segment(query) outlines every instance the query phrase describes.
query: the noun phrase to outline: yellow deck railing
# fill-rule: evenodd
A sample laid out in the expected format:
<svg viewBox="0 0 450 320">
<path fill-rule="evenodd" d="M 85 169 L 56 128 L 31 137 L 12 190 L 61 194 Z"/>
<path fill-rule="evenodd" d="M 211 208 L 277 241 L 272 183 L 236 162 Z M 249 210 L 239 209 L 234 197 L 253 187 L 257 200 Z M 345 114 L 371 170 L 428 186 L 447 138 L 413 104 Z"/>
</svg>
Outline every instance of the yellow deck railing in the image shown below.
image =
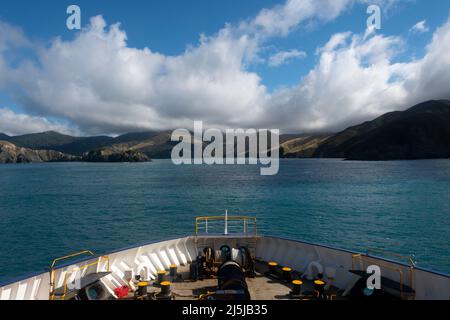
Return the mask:
<svg viewBox="0 0 450 320">
<path fill-rule="evenodd" d="M 79 252 L 61 257 L 54 259 L 50 267 L 50 280 L 49 297 L 50 301 L 55 299 L 56 273 L 56 266 L 59 262 L 73 258 L 78 256 L 85 255 L 96 256 L 93 252 L 89 250 L 85 250 Z M 110 262 L 108 256 L 101 256 L 96 261 L 73 269 L 66 272 L 64 279 L 63 286 L 64 289 L 63 294 L 60 298 L 63 301 L 67 293 L 67 283 L 69 278 L 74 272 L 83 270 L 106 261 L 107 263 L 107 271 L 110 271 Z"/>
<path fill-rule="evenodd" d="M 364 269 L 367 264 L 367 266 L 370 264 L 376 265 L 382 268 L 386 268 L 399 274 L 400 294 L 400 298 L 403 298 L 404 284 L 404 274 L 400 267 L 395 266 L 371 256 L 360 254 L 352 254 L 352 270 L 355 270 L 356 266 L 356 260 L 358 259 Z M 413 289 L 414 264 L 413 260 L 409 257 L 404 256 L 392 253 L 383 252 L 379 249 L 377 252 L 393 256 L 400 258 L 409 258 L 411 262 L 411 266 L 408 266 L 409 272 L 409 287 Z M 371 250 L 372 252 L 376 252 L 375 250 Z"/>
<path fill-rule="evenodd" d="M 73 254 L 68 255 L 54 259 L 50 267 L 51 270 L 54 270 L 55 267 L 58 262 L 65 260 L 70 259 L 77 256 L 84 255 L 89 255 L 94 256 L 94 254 L 92 251 L 88 250 L 84 250 Z"/>
<path fill-rule="evenodd" d="M 384 256 L 391 257 L 407 262 L 411 267 L 415 267 L 416 263 L 411 256 L 408 256 L 394 253 L 383 250 L 370 248 L 371 249 L 367 249 L 367 253 L 369 254 L 371 253 L 380 254 Z"/>
<path fill-rule="evenodd" d="M 243 235 L 249 238 L 252 237 L 257 238 L 257 222 L 256 217 L 246 216 L 207 216 L 203 217 L 197 217 L 195 223 L 195 240 L 198 240 L 199 235 L 208 235 L 210 230 L 218 227 L 218 222 L 222 222 L 224 227 L 224 235 L 230 235 L 237 234 L 232 232 L 228 233 L 228 223 L 238 222 L 242 222 L 243 231 Z M 235 227 L 235 224 L 230 224 L 230 227 Z"/>
<path fill-rule="evenodd" d="M 98 265 L 102 262 L 107 262 L 107 270 L 109 273 L 110 269 L 110 264 L 109 257 L 107 256 L 100 256 L 97 261 L 84 265 L 80 267 L 77 267 L 71 270 L 67 271 L 67 272 L 64 277 L 63 288 L 63 294 L 59 297 L 61 300 L 65 300 L 65 298 L 68 292 L 68 281 L 73 273 L 81 271 L 93 266 Z M 51 300 L 54 300 L 55 296 L 53 293 Z"/>
</svg>

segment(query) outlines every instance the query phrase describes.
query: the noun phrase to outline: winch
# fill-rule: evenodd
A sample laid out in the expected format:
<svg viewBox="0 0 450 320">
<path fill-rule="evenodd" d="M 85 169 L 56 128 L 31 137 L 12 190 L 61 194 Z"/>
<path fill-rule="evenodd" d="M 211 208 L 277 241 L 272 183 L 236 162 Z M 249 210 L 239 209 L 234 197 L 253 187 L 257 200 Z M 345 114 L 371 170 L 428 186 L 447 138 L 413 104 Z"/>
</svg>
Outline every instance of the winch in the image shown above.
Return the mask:
<svg viewBox="0 0 450 320">
<path fill-rule="evenodd" d="M 216 291 L 215 298 L 217 300 L 250 300 L 250 295 L 246 281 L 245 273 L 242 267 L 235 261 L 230 260 L 224 263 L 220 266 L 217 274 L 218 278 L 218 290 Z"/>
<path fill-rule="evenodd" d="M 190 265 L 190 276 L 192 281 L 215 278 L 217 277 L 217 290 L 201 296 L 200 299 L 221 300 L 250 300 L 250 295 L 246 280 L 246 276 L 251 277 L 255 277 L 255 268 L 253 259 L 248 248 L 244 247 L 232 248 L 227 245 L 222 245 L 216 252 L 213 248 L 209 247 L 204 248 L 201 253 L 194 262 Z"/>
</svg>

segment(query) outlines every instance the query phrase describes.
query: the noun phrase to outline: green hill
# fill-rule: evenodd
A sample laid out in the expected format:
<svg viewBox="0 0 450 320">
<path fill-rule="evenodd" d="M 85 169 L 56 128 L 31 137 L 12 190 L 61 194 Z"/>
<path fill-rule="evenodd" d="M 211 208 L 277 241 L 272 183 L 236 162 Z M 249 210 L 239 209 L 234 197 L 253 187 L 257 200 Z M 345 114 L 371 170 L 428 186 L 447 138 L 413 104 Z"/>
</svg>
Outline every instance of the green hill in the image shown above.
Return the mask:
<svg viewBox="0 0 450 320">
<path fill-rule="evenodd" d="M 349 128 L 337 134 L 289 134 L 280 136 L 280 156 L 287 158 L 303 158 L 307 157 L 330 158 L 343 158 L 357 160 L 386 160 L 411 159 L 450 158 L 450 100 L 436 100 L 422 103 L 402 112 L 390 112 L 375 119 Z M 8 141 L 20 147 L 36 150 L 53 150 L 72 155 L 81 156 L 89 152 L 102 150 L 106 152 L 113 150 L 124 152 L 132 151 L 142 153 L 152 159 L 165 158 L 170 158 L 172 149 L 176 142 L 171 142 L 171 131 L 153 131 L 129 133 L 116 137 L 101 136 L 89 137 L 75 137 L 51 131 L 47 132 L 11 137 L 0 133 L 0 140 Z"/>
</svg>

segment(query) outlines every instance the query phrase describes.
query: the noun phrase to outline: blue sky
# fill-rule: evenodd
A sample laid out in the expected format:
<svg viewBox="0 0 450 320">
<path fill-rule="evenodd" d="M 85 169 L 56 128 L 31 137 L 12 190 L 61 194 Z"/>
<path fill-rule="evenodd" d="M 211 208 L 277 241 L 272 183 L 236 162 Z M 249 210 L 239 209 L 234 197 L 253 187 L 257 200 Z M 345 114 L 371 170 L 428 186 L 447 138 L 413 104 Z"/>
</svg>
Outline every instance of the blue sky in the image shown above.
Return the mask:
<svg viewBox="0 0 450 320">
<path fill-rule="evenodd" d="M 236 22 L 254 17 L 262 8 L 269 8 L 285 2 L 278 0 L 195 0 L 191 1 L 181 0 L 150 1 L 142 0 L 119 1 L 97 0 L 65 1 L 43 0 L 37 1 L 18 0 L 14 1 L 4 1 L 0 10 L 0 18 L 23 28 L 26 34 L 36 40 L 45 41 L 60 36 L 69 40 L 75 34 L 65 27 L 66 9 L 70 4 L 78 4 L 82 10 L 82 24 L 86 25 L 90 17 L 101 14 L 109 24 L 119 22 L 127 33 L 129 46 L 138 48 L 149 47 L 153 50 L 169 55 L 177 55 L 182 53 L 188 45 L 198 43 L 200 34 L 212 35 L 228 23 Z M 368 15 L 366 14 L 367 4 L 357 4 L 353 8 L 331 23 L 314 26 L 311 30 L 294 32 L 286 37 L 276 39 L 267 45 L 282 49 L 298 49 L 308 53 L 307 58 L 276 69 L 259 65 L 253 66 L 262 76 L 264 83 L 272 88 L 285 85 L 293 85 L 314 66 L 317 57 L 314 55 L 315 49 L 325 43 L 332 34 L 341 31 L 364 32 Z M 430 29 L 434 29 L 446 21 L 450 13 L 450 2 L 442 0 L 414 0 L 404 1 L 382 16 L 383 33 L 387 35 L 404 35 L 411 46 L 406 55 L 422 56 L 424 47 L 433 34 L 413 35 L 409 34 L 410 28 L 419 21 L 426 19 Z"/>
<path fill-rule="evenodd" d="M 148 49 L 165 57 L 182 57 L 189 46 L 198 48 L 201 33 L 214 39 L 227 23 L 236 26 L 243 21 L 251 21 L 261 13 L 263 9 L 272 10 L 286 5 L 286 1 L 253 0 L 239 1 L 235 0 L 219 1 L 202 0 L 188 1 L 177 0 L 161 1 L 113 1 L 101 0 L 59 1 L 49 0 L 33 1 L 3 1 L 0 10 L 0 20 L 12 27 L 21 29 L 25 37 L 33 44 L 32 49 L 14 49 L 4 55 L 10 69 L 15 70 L 27 60 L 36 64 L 36 73 L 47 82 L 48 74 L 39 60 L 39 50 L 50 50 L 56 37 L 60 37 L 64 43 L 76 43 L 77 32 L 67 30 L 65 23 L 67 5 L 78 4 L 82 11 L 82 26 L 89 29 L 90 18 L 100 14 L 106 22 L 106 31 L 111 24 L 121 22 L 120 30 L 127 35 L 126 48 Z M 248 73 L 259 78 L 257 85 L 262 86 L 265 92 L 251 102 L 271 99 L 286 88 L 292 88 L 301 85 L 304 78 L 321 63 L 322 55 L 316 51 L 325 45 L 333 35 L 349 31 L 354 35 L 364 35 L 367 17 L 366 10 L 371 1 L 360 0 L 345 7 L 337 16 L 325 20 L 313 17 L 292 26 L 288 33 L 267 37 L 257 43 L 257 59 L 247 60 L 243 58 L 240 69 L 245 77 Z M 402 47 L 388 59 L 392 65 L 398 62 L 410 63 L 422 58 L 427 54 L 426 46 L 431 43 L 434 32 L 448 21 L 450 10 L 450 2 L 439 0 L 379 0 L 383 9 L 381 30 L 376 33 L 387 39 L 392 36 L 402 40 Z M 51 122 L 64 123 L 81 132 L 105 133 L 157 127 L 155 123 L 131 125 L 132 120 L 116 128 L 108 124 L 96 123 L 83 123 L 84 119 L 66 111 L 60 112 L 29 94 L 24 93 L 26 85 L 22 83 L 9 86 L 0 87 L 0 107 L 7 108 L 15 113 L 22 113 L 41 118 Z M 277 66 L 269 65 L 270 57 L 278 53 L 293 50 L 302 51 L 306 55 L 285 62 Z M 165 109 L 151 112 L 151 117 L 173 117 L 175 111 L 167 111 L 167 107 L 160 107 Z M 412 26 L 425 19 L 426 32 L 411 32 Z M 320 119 L 314 119 L 317 129 L 324 129 L 334 125 Z M 240 121 L 232 118 L 223 125 L 236 123 L 244 125 L 252 124 L 252 120 Z M 355 118 L 374 115 L 385 110 L 362 113 Z M 289 123 L 285 129 L 302 130 L 302 124 L 297 128 Z M 212 124 L 222 125 L 217 120 L 221 115 L 210 119 Z M 254 124 L 265 124 L 271 121 L 258 119 Z M 343 119 L 336 126 L 348 124 L 352 121 Z M 21 57 L 17 59 L 7 58 L 15 55 Z M 186 119 L 188 112 L 179 117 Z M 398 107 L 399 103 L 395 102 L 391 107 Z M 282 106 L 277 108 L 283 110 L 289 107 Z M 191 111 L 199 107 L 192 105 Z M 276 123 L 284 124 L 280 118 Z M 153 101 L 147 105 L 153 108 Z M 271 110 L 270 116 L 277 112 Z M 117 113 L 115 108 L 110 114 Z M 300 6 L 303 0 L 297 0 Z M 123 101 L 119 102 L 123 109 Z"/>
</svg>

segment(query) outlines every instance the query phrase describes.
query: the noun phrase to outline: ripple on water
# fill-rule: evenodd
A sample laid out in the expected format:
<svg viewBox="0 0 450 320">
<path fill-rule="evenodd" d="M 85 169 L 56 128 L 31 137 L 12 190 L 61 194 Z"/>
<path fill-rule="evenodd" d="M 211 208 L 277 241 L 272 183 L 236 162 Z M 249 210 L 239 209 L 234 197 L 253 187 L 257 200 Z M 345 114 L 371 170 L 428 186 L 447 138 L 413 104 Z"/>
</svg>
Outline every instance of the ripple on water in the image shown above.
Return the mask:
<svg viewBox="0 0 450 320">
<path fill-rule="evenodd" d="M 259 232 L 266 234 L 322 243 L 353 250 L 364 250 L 368 248 L 378 248 L 401 254 L 414 254 L 420 266 L 450 273 L 450 160 L 398 162 L 346 162 L 338 160 L 282 160 L 278 176 L 260 177 L 258 167 L 240 166 L 195 166 L 175 167 L 170 161 L 157 160 L 147 164 L 87 164 L 73 163 L 0 166 L 0 282 L 28 272 L 43 270 L 53 258 L 70 252 L 88 248 L 100 253 L 146 241 L 155 241 L 193 233 L 193 220 L 196 216 L 223 213 L 226 208 L 232 212 L 244 212 L 258 216 Z"/>
</svg>

